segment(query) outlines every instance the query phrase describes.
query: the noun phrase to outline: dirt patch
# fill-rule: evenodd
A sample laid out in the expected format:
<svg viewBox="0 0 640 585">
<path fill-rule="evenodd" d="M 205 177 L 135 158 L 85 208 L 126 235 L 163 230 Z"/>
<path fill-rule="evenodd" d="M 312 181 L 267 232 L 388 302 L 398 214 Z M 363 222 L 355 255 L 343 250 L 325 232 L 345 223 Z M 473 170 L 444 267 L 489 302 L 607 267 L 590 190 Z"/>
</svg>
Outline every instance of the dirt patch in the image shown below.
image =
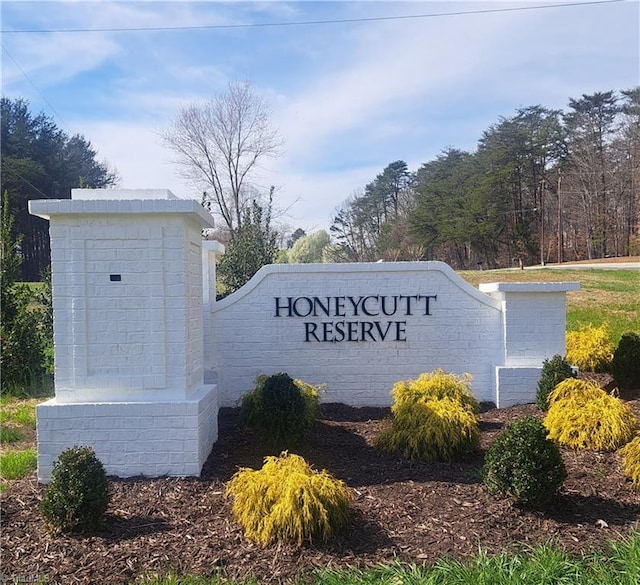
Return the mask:
<svg viewBox="0 0 640 585">
<path fill-rule="evenodd" d="M 476 554 L 479 545 L 493 553 L 526 545 L 553 541 L 569 551 L 589 551 L 640 526 L 640 494 L 623 475 L 617 454 L 562 451 L 569 475 L 559 497 L 544 511 L 521 510 L 505 500 L 488 496 L 481 485 L 480 472 L 486 448 L 510 421 L 526 415 L 543 415 L 534 405 L 487 410 L 479 415 L 482 437 L 481 450 L 473 456 L 450 463 L 414 463 L 375 450 L 373 440 L 386 423 L 389 409 L 361 408 L 325 404 L 307 447 L 298 452 L 317 468 L 325 468 L 348 483 L 354 492 L 353 515 L 347 531 L 330 541 L 302 547 L 280 546 L 263 549 L 246 541 L 231 514 L 231 502 L 225 496 L 225 483 L 240 466 L 259 468 L 264 455 L 251 434 L 239 427 L 237 410 L 220 410 L 220 437 L 198 479 L 135 479 L 111 481 L 112 497 L 106 529 L 97 535 L 80 537 L 52 536 L 44 529 L 37 508 L 44 491 L 33 474 L 15 483 L 2 496 L 2 575 L 38 575 L 51 582 L 124 584 L 133 582 L 140 574 L 221 574 L 237 579 L 251 574 L 264 583 L 290 582 L 297 576 L 321 568 L 375 565 L 395 561 L 429 562 L 443 555 L 460 558 Z M 638 392 L 625 395 L 636 414 L 640 414 Z M 597 379 L 605 386 L 611 381 L 601 376 Z"/>
</svg>

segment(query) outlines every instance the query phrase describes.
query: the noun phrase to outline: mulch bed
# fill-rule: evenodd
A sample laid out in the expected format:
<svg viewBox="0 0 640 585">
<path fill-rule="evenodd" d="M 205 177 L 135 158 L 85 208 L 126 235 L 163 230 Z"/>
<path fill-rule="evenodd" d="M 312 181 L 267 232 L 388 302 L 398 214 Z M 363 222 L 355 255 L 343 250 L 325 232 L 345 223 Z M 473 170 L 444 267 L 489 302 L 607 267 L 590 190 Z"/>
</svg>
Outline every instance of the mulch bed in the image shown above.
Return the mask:
<svg viewBox="0 0 640 585">
<path fill-rule="evenodd" d="M 544 511 L 526 511 L 486 494 L 479 479 L 485 449 L 509 422 L 525 415 L 542 415 L 534 405 L 487 410 L 479 415 L 482 437 L 480 453 L 452 463 L 425 464 L 409 462 L 373 449 L 373 438 L 382 430 L 390 410 L 378 408 L 353 408 L 338 404 L 327 404 L 306 448 L 297 451 L 317 468 L 327 469 L 354 489 L 353 518 L 346 532 L 328 542 L 299 547 L 284 545 L 263 549 L 245 540 L 231 513 L 231 501 L 224 495 L 226 483 L 239 466 L 258 468 L 264 455 L 251 434 L 240 428 L 236 409 L 221 409 L 219 418 L 220 436 L 204 468 L 201 478 L 179 479 L 174 478 L 113 480 L 107 526 L 100 534 L 85 536 L 54 536 L 45 531 L 37 508 L 45 488 L 38 484 L 34 474 L 12 484 L 2 496 L 1 574 L 8 578 L 38 576 L 53 584 L 97 583 L 122 584 L 134 582 L 139 575 L 172 574 L 223 575 L 232 579 L 253 576 L 265 583 L 284 583 L 320 568 L 360 567 L 397 561 L 430 563 L 440 556 L 462 558 L 476 554 L 479 546 L 492 553 L 553 541 L 571 552 L 589 552 L 640 527 L 640 494 L 623 475 L 617 454 L 563 451 L 569 476 L 558 498 Z M 630 394 L 628 404 L 640 416 L 640 399 Z"/>
</svg>

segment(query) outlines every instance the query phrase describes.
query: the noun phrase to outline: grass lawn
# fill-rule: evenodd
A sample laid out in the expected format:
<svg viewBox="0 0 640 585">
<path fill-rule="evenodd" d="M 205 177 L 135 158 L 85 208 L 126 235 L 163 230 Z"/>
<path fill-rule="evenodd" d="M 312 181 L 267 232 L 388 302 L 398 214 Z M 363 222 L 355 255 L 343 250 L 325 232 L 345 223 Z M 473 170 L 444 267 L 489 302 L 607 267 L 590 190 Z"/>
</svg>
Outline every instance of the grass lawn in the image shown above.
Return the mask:
<svg viewBox="0 0 640 585">
<path fill-rule="evenodd" d="M 499 282 L 580 282 L 580 290 L 567 293 L 567 330 L 574 330 L 589 324 L 599 326 L 606 323 L 609 327 L 614 344 L 617 344 L 623 333 L 632 331 L 640 334 L 640 270 L 566 269 L 547 269 L 478 271 L 460 271 L 459 274 L 468 282 L 477 287 L 480 283 Z"/>
<path fill-rule="evenodd" d="M 10 396 L 3 396 L 0 403 L 0 491 L 4 491 L 10 480 L 19 479 L 36 468 L 36 454 L 35 450 L 36 438 L 36 416 L 35 409 L 37 404 L 42 402 L 43 398 L 22 399 Z"/>
</svg>

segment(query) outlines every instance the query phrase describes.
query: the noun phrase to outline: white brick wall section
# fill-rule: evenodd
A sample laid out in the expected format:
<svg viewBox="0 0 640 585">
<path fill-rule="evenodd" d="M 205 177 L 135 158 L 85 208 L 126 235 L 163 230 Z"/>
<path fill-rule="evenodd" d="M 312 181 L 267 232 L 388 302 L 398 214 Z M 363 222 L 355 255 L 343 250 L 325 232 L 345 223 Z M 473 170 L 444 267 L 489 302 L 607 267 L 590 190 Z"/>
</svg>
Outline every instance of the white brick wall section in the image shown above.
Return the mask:
<svg viewBox="0 0 640 585">
<path fill-rule="evenodd" d="M 200 253 L 200 231 L 202 226 L 212 225 L 212 218 L 195 202 L 171 198 L 157 199 L 124 200 L 120 191 L 104 191 L 90 192 L 72 200 L 30 201 L 31 212 L 51 220 L 54 339 L 56 371 L 56 396 L 60 402 L 169 400 L 189 396 L 203 383 L 202 279 Z M 154 189 L 145 195 L 157 194 Z"/>
<path fill-rule="evenodd" d="M 492 297 L 470 286 L 446 265 L 438 262 L 420 263 L 313 265 L 282 265 L 263 267 L 245 287 L 213 306 L 208 352 L 218 375 L 221 405 L 232 406 L 253 386 L 256 375 L 283 371 L 312 383 L 328 385 L 322 400 L 341 402 L 357 406 L 391 404 L 390 391 L 394 383 L 439 368 L 459 374 L 470 372 L 473 377 L 473 390 L 479 400 L 498 402 L 498 390 L 495 367 L 500 366 L 539 367 L 550 352 L 564 348 L 564 293 L 577 287 L 574 283 L 498 284 L 487 285 Z M 326 320 L 330 339 L 335 329 L 336 317 L 317 316 L 301 317 L 275 316 L 276 296 L 285 314 L 289 303 L 302 296 L 299 313 L 305 314 L 304 298 L 385 296 L 418 294 L 433 296 L 430 316 L 403 315 L 382 319 L 402 322 L 404 340 L 336 342 L 305 341 L 305 323 L 321 332 Z M 499 388 L 504 404 L 509 388 L 503 384 L 514 384 L 514 392 L 520 392 L 512 374 Z M 380 320 L 361 315 L 347 317 L 359 322 Z"/>
<path fill-rule="evenodd" d="M 504 366 L 496 368 L 496 398 L 495 403 L 498 408 L 505 408 L 514 405 L 532 403 L 536 400 L 537 385 L 542 371 L 542 367 L 513 367 Z"/>
<path fill-rule="evenodd" d="M 203 386 L 193 400 L 169 402 L 59 404 L 55 398 L 37 406 L 38 470 L 39 481 L 46 483 L 50 481 L 53 464 L 61 452 L 74 446 L 91 446 L 109 475 L 124 477 L 143 475 L 151 477 L 164 476 L 198 476 L 217 438 L 217 394 L 214 386 Z"/>
<path fill-rule="evenodd" d="M 212 317 L 211 344 L 207 349 L 214 357 L 218 369 L 221 405 L 232 406 L 252 387 L 257 374 L 283 371 L 314 384 L 328 384 L 323 401 L 340 402 L 357 406 L 391 404 L 391 387 L 398 380 L 413 377 L 438 367 L 460 374 L 470 372 L 474 377 L 473 389 L 480 400 L 494 400 L 494 364 L 501 363 L 502 344 L 500 303 L 467 284 L 446 265 L 436 262 L 419 263 L 320 265 L 281 265 L 264 267 L 243 289 L 216 304 Z M 406 321 L 406 341 L 367 341 L 331 343 L 305 342 L 305 322 L 336 321 L 341 319 L 282 317 L 275 317 L 275 298 L 378 295 L 419 295 L 438 296 L 432 302 L 430 315 L 399 315 L 381 318 L 352 317 L 359 321 Z"/>
<path fill-rule="evenodd" d="M 504 318 L 503 324 L 504 346 L 504 364 L 512 366 L 525 366 L 539 367 L 543 361 L 557 354 L 565 355 L 566 317 L 566 292 L 579 289 L 579 283 L 568 283 L 490 283 L 480 285 L 480 290 L 489 294 L 502 303 Z"/>
</svg>

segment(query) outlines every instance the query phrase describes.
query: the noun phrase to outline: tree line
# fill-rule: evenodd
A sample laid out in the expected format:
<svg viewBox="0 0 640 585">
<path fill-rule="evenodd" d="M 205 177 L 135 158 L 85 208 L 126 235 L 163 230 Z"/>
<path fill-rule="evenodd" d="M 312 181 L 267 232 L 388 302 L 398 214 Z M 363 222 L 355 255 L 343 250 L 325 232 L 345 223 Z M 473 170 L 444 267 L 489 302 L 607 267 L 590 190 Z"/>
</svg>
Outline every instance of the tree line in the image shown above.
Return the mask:
<svg viewBox="0 0 640 585">
<path fill-rule="evenodd" d="M 519 109 L 510 117 L 503 117 L 484 131 L 473 153 L 450 147 L 412 173 L 403 160 L 392 162 L 366 186 L 342 203 L 335 213 L 330 229 L 335 242 L 327 250 L 330 260 L 347 262 L 387 260 L 441 260 L 458 269 L 493 268 L 506 266 L 640 254 L 640 86 L 629 90 L 600 92 L 569 100 L 566 112 L 537 105 Z"/>
<path fill-rule="evenodd" d="M 176 155 L 184 175 L 201 190 L 202 204 L 223 220 L 215 235 L 229 245 L 219 272 L 226 293 L 236 289 L 266 262 L 441 260 L 459 269 L 599 258 L 640 253 L 639 219 L 640 151 L 640 87 L 618 92 L 610 91 L 569 99 L 567 111 L 553 110 L 539 105 L 518 109 L 512 116 L 501 118 L 482 133 L 474 153 L 450 147 L 412 173 L 404 161 L 391 162 L 362 190 L 352 195 L 337 209 L 330 228 L 331 242 L 325 232 L 308 235 L 298 228 L 288 240 L 285 254 L 276 243 L 285 237 L 273 224 L 274 187 L 265 195 L 253 179 L 260 162 L 278 155 L 283 142 L 269 122 L 269 106 L 247 83 L 231 83 L 228 89 L 208 102 L 184 107 L 163 133 L 164 142 Z M 112 187 L 118 179 L 105 163 L 99 162 L 90 142 L 80 135 L 69 136 L 44 114 L 32 115 L 25 100 L 1 98 L 1 192 L 9 192 L 16 236 L 20 236 L 21 280 L 38 280 L 49 263 L 48 222 L 28 214 L 27 200 L 41 198 L 69 198 L 72 187 Z"/>
<path fill-rule="evenodd" d="M 13 234 L 19 241 L 18 253 L 22 260 L 16 278 L 23 281 L 39 281 L 50 263 L 49 230 L 48 221 L 28 214 L 28 200 L 33 199 L 70 199 L 72 188 L 101 188 L 114 185 L 118 177 L 105 163 L 96 160 L 97 153 L 83 136 L 78 134 L 70 136 L 58 127 L 51 118 L 42 113 L 34 116 L 29 110 L 29 102 L 22 99 L 11 99 L 3 97 L 0 101 L 0 193 L 9 193 L 8 210 L 14 217 Z M 7 201 L 3 198 L 3 207 Z"/>
</svg>

